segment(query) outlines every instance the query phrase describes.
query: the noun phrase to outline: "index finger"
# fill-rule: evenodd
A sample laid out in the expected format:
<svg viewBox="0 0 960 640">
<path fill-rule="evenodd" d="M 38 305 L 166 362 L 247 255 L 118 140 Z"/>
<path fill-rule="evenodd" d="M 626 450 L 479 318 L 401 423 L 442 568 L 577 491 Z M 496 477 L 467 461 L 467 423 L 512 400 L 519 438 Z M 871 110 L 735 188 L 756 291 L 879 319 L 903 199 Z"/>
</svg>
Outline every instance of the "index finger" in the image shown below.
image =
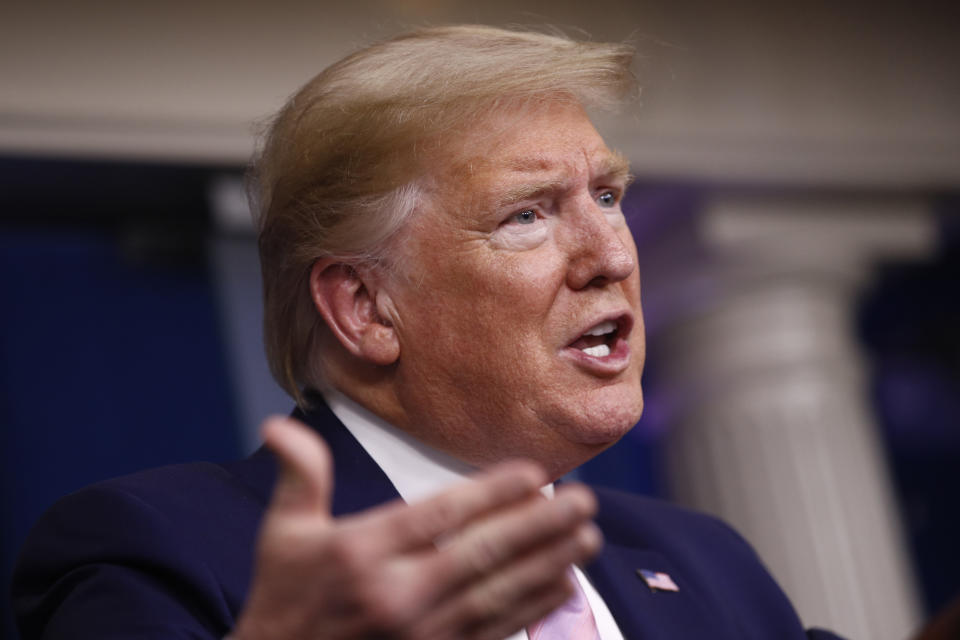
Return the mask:
<svg viewBox="0 0 960 640">
<path fill-rule="evenodd" d="M 361 516 L 379 519 L 377 526 L 382 526 L 392 534 L 385 537 L 383 551 L 388 552 L 412 551 L 435 543 L 438 539 L 457 531 L 469 523 L 491 512 L 529 498 L 549 481 L 543 468 L 529 461 L 516 460 L 500 464 L 475 476 L 470 480 L 423 501 L 409 505 L 397 504 Z"/>
</svg>

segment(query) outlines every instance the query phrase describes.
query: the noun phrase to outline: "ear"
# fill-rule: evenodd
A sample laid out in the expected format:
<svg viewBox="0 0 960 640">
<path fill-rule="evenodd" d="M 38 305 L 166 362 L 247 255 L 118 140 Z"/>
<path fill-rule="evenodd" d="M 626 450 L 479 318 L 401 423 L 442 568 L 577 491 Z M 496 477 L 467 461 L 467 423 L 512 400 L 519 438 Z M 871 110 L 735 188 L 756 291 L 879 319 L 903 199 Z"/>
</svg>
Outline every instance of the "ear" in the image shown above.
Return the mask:
<svg viewBox="0 0 960 640">
<path fill-rule="evenodd" d="M 390 319 L 381 316 L 381 311 L 391 308 L 392 304 L 387 293 L 379 289 L 375 278 L 368 274 L 364 276 L 353 267 L 329 258 L 316 261 L 311 269 L 310 288 L 314 305 L 342 346 L 354 356 L 374 364 L 386 366 L 394 363 L 399 357 L 399 342 L 396 331 Z"/>
</svg>

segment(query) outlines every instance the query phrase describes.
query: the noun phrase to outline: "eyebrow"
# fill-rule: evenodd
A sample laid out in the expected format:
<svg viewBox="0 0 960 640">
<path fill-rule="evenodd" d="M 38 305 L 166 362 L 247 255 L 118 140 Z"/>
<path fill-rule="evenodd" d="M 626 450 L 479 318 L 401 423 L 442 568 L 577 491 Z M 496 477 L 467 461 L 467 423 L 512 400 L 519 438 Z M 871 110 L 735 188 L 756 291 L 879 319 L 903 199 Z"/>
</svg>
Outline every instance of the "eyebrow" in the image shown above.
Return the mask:
<svg viewBox="0 0 960 640">
<path fill-rule="evenodd" d="M 561 179 L 554 179 L 541 182 L 531 183 L 526 183 L 507 189 L 498 199 L 499 206 L 505 206 L 526 200 L 537 198 L 547 193 L 558 191 L 564 187 L 566 181 Z"/>
<path fill-rule="evenodd" d="M 632 181 L 634 177 L 630 171 L 630 164 L 626 157 L 618 151 L 614 150 L 605 156 L 601 164 L 600 176 L 621 180 L 628 184 Z"/>
<path fill-rule="evenodd" d="M 567 181 L 562 178 L 553 178 L 538 182 L 521 184 L 506 190 L 498 200 L 501 207 L 525 200 L 534 199 L 544 194 L 563 189 Z M 596 172 L 599 178 L 620 181 L 627 185 L 632 181 L 633 177 L 629 169 L 629 163 L 624 155 L 616 151 L 611 151 L 602 158 Z M 510 168 L 519 171 L 529 170 L 533 166 L 535 170 L 547 170 L 551 167 L 540 159 L 519 159 L 510 163 Z"/>
</svg>

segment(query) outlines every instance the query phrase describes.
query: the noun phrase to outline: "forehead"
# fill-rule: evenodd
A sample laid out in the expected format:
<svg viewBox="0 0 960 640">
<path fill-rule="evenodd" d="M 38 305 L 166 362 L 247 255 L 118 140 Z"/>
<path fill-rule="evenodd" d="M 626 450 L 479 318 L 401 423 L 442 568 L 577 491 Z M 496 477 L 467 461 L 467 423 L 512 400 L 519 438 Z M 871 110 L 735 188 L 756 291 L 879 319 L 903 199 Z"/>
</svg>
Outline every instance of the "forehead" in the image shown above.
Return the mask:
<svg viewBox="0 0 960 640">
<path fill-rule="evenodd" d="M 581 107 L 574 104 L 557 103 L 494 111 L 476 123 L 455 142 L 448 146 L 441 169 L 441 186 L 452 182 L 462 185 L 468 183 L 478 188 L 496 188 L 506 182 L 523 181 L 538 177 L 549 177 L 558 180 L 586 175 L 626 175 L 628 167 L 623 157 L 609 150 Z"/>
</svg>

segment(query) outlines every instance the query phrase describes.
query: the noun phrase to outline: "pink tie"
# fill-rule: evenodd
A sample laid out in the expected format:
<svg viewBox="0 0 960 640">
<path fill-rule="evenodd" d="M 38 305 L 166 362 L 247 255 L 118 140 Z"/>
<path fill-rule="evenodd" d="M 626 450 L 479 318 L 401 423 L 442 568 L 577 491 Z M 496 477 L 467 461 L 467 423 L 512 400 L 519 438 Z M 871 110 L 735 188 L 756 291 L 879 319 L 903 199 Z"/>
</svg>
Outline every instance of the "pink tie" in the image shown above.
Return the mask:
<svg viewBox="0 0 960 640">
<path fill-rule="evenodd" d="M 526 629 L 530 640 L 600 640 L 596 624 L 585 594 L 571 569 L 568 576 L 574 588 L 574 593 L 565 603 L 541 620 Z"/>
</svg>

